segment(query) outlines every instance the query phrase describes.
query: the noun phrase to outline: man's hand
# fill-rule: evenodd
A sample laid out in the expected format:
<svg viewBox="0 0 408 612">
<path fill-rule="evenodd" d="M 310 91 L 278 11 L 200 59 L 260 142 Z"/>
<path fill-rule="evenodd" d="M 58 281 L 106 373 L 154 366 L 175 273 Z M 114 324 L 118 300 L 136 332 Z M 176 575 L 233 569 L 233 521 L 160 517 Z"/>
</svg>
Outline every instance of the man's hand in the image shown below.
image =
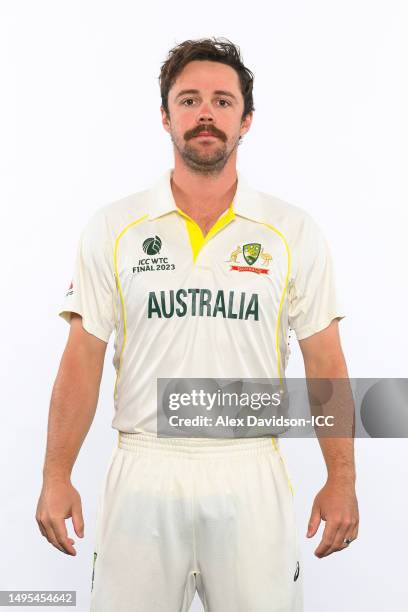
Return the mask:
<svg viewBox="0 0 408 612">
<path fill-rule="evenodd" d="M 314 537 L 319 527 L 322 518 L 326 523 L 321 542 L 315 551 L 315 555 L 320 558 L 324 557 L 348 547 L 343 541 L 348 538 L 353 540 L 357 538 L 358 533 L 359 515 L 358 504 L 355 491 L 354 482 L 350 480 L 333 477 L 328 479 L 325 485 L 315 497 L 308 526 L 307 537 Z"/>
<path fill-rule="evenodd" d="M 80 496 L 78 492 L 73 486 L 70 481 L 55 481 L 44 482 L 38 503 L 36 513 L 36 519 L 40 530 L 43 536 L 60 551 L 73 556 L 77 554 L 73 546 L 74 540 L 68 537 L 65 520 L 72 516 L 72 520 L 75 532 L 79 538 L 84 536 L 84 523 L 82 513 L 82 508 Z"/>
</svg>

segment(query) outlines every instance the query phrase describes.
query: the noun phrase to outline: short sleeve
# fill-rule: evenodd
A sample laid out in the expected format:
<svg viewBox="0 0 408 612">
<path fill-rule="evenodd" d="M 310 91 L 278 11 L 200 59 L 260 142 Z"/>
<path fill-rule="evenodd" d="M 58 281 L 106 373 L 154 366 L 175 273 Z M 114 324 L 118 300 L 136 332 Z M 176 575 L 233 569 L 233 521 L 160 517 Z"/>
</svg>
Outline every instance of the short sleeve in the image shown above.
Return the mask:
<svg viewBox="0 0 408 612">
<path fill-rule="evenodd" d="M 116 287 L 114 273 L 112 245 L 104 211 L 100 208 L 90 219 L 81 234 L 78 242 L 72 279 L 70 286 L 57 313 L 70 324 L 71 313 L 79 313 L 82 317 L 82 324 L 85 330 L 107 343 L 115 326 L 115 295 Z"/>
<path fill-rule="evenodd" d="M 327 241 L 321 229 L 310 215 L 306 214 L 299 242 L 296 247 L 296 256 L 297 268 L 288 288 L 288 299 L 289 303 L 288 314 L 289 325 L 295 332 L 299 341 L 326 328 L 334 318 L 341 319 L 345 317 L 337 292 L 334 269 L 331 252 Z"/>
</svg>

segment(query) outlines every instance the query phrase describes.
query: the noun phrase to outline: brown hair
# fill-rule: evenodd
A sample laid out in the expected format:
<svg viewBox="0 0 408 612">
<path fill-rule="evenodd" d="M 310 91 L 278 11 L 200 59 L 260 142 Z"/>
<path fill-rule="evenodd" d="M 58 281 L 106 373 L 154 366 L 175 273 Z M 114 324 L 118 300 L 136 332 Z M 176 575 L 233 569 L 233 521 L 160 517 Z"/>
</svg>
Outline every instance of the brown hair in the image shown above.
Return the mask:
<svg viewBox="0 0 408 612">
<path fill-rule="evenodd" d="M 238 75 L 242 94 L 244 98 L 244 108 L 242 118 L 243 120 L 248 113 L 255 110 L 253 103 L 253 97 L 252 93 L 253 87 L 254 75 L 249 69 L 244 66 L 240 52 L 240 48 L 224 37 L 223 39 L 214 37 L 195 40 L 187 40 L 179 44 L 169 51 L 167 58 L 162 65 L 159 77 L 162 105 L 167 115 L 169 115 L 168 104 L 168 94 L 177 77 L 186 65 L 188 63 L 195 60 L 207 60 L 222 63 L 230 66 L 235 69 Z"/>
</svg>

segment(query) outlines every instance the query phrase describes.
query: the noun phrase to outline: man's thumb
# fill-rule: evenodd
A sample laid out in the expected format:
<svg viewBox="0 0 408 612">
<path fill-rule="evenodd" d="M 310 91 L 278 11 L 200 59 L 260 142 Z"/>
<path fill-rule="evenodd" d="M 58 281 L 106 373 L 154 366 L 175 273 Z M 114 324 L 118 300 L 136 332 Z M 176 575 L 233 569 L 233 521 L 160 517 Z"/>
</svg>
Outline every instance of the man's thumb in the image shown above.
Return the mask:
<svg viewBox="0 0 408 612">
<path fill-rule="evenodd" d="M 313 504 L 312 510 L 308 525 L 308 529 L 306 535 L 307 537 L 311 537 L 314 536 L 318 529 L 320 524 L 321 520 L 320 512 L 317 504 Z"/>
<path fill-rule="evenodd" d="M 78 537 L 84 537 L 84 522 L 82 514 L 82 510 L 80 505 L 77 505 L 73 507 L 72 512 L 72 521 L 75 532 L 76 533 Z"/>
</svg>

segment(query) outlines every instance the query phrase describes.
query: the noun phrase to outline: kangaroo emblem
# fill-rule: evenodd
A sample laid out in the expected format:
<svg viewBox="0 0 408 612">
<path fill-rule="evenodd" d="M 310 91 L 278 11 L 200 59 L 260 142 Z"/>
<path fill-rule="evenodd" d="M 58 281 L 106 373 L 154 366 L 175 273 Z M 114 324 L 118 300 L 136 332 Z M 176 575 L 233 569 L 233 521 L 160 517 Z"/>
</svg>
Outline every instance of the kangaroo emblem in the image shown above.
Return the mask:
<svg viewBox="0 0 408 612">
<path fill-rule="evenodd" d="M 263 265 L 269 265 L 269 264 L 272 259 L 272 255 L 266 252 L 264 252 L 264 249 L 263 246 L 260 252 L 260 257 L 262 257 L 263 261 L 262 260 Z"/>
<path fill-rule="evenodd" d="M 237 249 L 231 252 L 230 259 L 230 260 L 228 261 L 237 263 L 237 258 L 240 253 L 242 253 L 242 248 L 239 246 L 237 246 Z"/>
</svg>

